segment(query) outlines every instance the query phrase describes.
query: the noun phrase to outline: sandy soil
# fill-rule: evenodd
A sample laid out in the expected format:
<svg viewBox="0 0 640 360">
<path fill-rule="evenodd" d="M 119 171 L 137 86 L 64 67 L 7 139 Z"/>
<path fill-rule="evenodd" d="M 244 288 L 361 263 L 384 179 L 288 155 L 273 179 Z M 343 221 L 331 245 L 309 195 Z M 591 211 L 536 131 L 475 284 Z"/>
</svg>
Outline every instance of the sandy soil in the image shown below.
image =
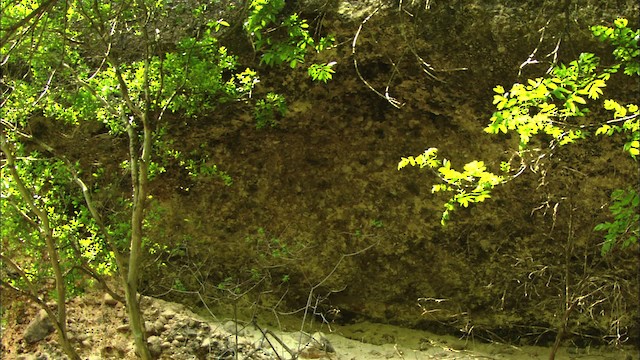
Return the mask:
<svg viewBox="0 0 640 360">
<path fill-rule="evenodd" d="M 313 338 L 322 340 L 323 346 L 315 346 L 307 334 L 299 332 L 286 332 L 276 329 L 265 336 L 258 327 L 218 317 L 214 320 L 197 315 L 182 305 L 145 297 L 143 301 L 145 316 L 153 334 L 163 343 L 159 359 L 234 359 L 232 355 L 211 347 L 202 352 L 203 328 L 207 329 L 210 339 L 221 339 L 215 343 L 226 344 L 230 347 L 239 346 L 239 359 L 292 359 L 291 351 L 301 359 L 359 360 L 408 359 L 424 360 L 429 359 L 548 359 L 549 349 L 541 347 L 519 347 L 494 343 L 490 344 L 477 342 L 472 339 L 461 339 L 387 325 L 368 323 L 361 323 L 349 326 L 332 326 L 323 333 L 314 333 Z M 99 293 L 94 293 L 72 300 L 69 305 L 69 330 L 78 352 L 83 359 L 135 359 L 132 340 L 127 327 L 124 306 Z M 50 334 L 45 340 L 29 345 L 22 339 L 24 330 L 38 310 L 24 303 L 17 302 L 4 305 L 5 311 L 3 315 L 2 359 L 65 359 L 57 345 L 55 334 Z M 558 354 L 557 359 L 578 359 L 582 360 L 609 359 L 639 359 L 634 349 L 584 349 L 565 347 Z M 192 328 L 196 347 L 190 347 L 188 335 Z M 265 339 L 269 339 L 273 346 L 269 346 Z M 159 323 L 160 330 L 154 327 Z"/>
</svg>

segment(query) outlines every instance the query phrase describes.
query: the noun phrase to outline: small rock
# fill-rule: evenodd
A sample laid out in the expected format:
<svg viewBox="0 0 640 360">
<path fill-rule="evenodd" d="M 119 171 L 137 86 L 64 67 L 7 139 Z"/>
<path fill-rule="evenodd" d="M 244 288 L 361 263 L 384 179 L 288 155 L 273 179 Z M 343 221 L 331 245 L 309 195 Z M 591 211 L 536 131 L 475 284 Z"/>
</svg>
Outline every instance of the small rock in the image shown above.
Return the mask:
<svg viewBox="0 0 640 360">
<path fill-rule="evenodd" d="M 154 324 L 149 321 L 145 321 L 145 330 L 147 334 L 154 335 L 156 334 L 155 328 Z"/>
<path fill-rule="evenodd" d="M 30 344 L 35 343 L 44 339 L 49 334 L 54 331 L 54 327 L 45 310 L 43 308 L 29 324 L 26 329 L 24 333 L 24 340 Z"/>
<path fill-rule="evenodd" d="M 116 358 L 124 358 L 125 352 L 126 351 L 122 349 L 114 346 L 104 346 L 100 351 L 100 358 L 105 358 L 109 359 Z"/>
<path fill-rule="evenodd" d="M 144 312 L 145 315 L 149 317 L 157 317 L 159 313 L 159 310 L 156 308 L 154 307 L 153 307 L 146 309 Z"/>
<path fill-rule="evenodd" d="M 209 348 L 211 344 L 211 338 L 205 338 L 202 342 L 200 346 L 203 349 L 209 349 Z"/>
<path fill-rule="evenodd" d="M 163 332 L 165 323 L 159 319 L 154 322 L 153 327 L 156 334 L 159 334 Z"/>
<path fill-rule="evenodd" d="M 118 304 L 118 301 L 113 298 L 109 293 L 105 293 L 103 297 L 103 302 L 105 305 L 112 306 L 112 307 Z"/>
<path fill-rule="evenodd" d="M 160 337 L 156 336 L 150 336 L 147 340 L 147 342 L 149 346 L 149 350 L 152 354 L 153 355 L 159 355 L 162 351 L 162 341 Z"/>
<path fill-rule="evenodd" d="M 171 347 L 171 343 L 167 341 L 163 341 L 165 342 L 162 342 L 161 347 L 164 351 L 165 350 Z"/>
<path fill-rule="evenodd" d="M 313 347 L 308 347 L 303 349 L 302 349 L 299 354 L 299 358 L 302 359 L 331 359 L 330 354 L 326 352 Z"/>
<path fill-rule="evenodd" d="M 197 331 L 193 329 L 189 328 L 185 328 L 184 331 L 184 335 L 185 335 L 190 338 L 195 338 L 197 335 Z"/>
<path fill-rule="evenodd" d="M 307 337 L 308 341 L 305 347 L 300 351 L 299 356 L 302 359 L 333 359 L 337 357 L 334 347 L 330 343 L 323 333 L 317 332 L 310 337 Z"/>
<path fill-rule="evenodd" d="M 176 312 L 172 309 L 168 308 L 170 309 L 165 309 L 161 314 L 161 316 L 165 317 L 167 319 L 172 319 L 176 314 Z"/>
<path fill-rule="evenodd" d="M 184 335 L 180 334 L 179 334 L 177 335 L 176 335 L 174 339 L 177 341 L 181 342 L 185 340 L 185 339 Z"/>
<path fill-rule="evenodd" d="M 324 351 L 332 353 L 336 351 L 324 334 L 320 332 L 317 332 L 313 334 L 312 339 L 313 339 L 315 344 L 319 349 Z"/>
<path fill-rule="evenodd" d="M 130 328 L 129 325 L 125 324 L 118 326 L 116 329 L 117 332 L 124 333 L 128 332 Z"/>
<path fill-rule="evenodd" d="M 232 321 L 227 321 L 223 326 L 224 329 L 228 332 L 232 334 L 236 334 L 236 328 L 238 332 L 237 336 L 243 336 L 247 333 L 246 332 L 242 327 L 242 326 L 236 324 L 236 322 Z"/>
</svg>

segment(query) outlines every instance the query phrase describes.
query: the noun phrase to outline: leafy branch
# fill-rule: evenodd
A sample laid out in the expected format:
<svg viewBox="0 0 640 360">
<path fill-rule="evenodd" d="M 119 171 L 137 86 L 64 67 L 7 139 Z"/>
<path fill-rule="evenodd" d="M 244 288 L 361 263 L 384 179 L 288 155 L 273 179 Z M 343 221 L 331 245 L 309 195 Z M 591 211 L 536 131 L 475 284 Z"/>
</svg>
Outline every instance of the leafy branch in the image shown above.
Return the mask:
<svg viewBox="0 0 640 360">
<path fill-rule="evenodd" d="M 608 80 L 623 67 L 625 76 L 640 76 L 640 52 L 638 45 L 640 30 L 628 29 L 628 20 L 620 18 L 614 21 L 613 27 L 595 26 L 591 28 L 593 35 L 600 40 L 608 42 L 615 46 L 613 54 L 617 62 L 613 66 L 602 67 L 599 58 L 591 53 L 582 53 L 578 58 L 567 65 L 561 64 L 553 66 L 548 76 L 527 80 L 524 84 L 516 83 L 508 90 L 499 85 L 494 88 L 493 104 L 497 107 L 484 131 L 490 134 L 496 134 L 514 131 L 519 135 L 519 145 L 516 155 L 522 159 L 532 139 L 542 134 L 551 136 L 550 149 L 589 138 L 595 128 L 595 135 L 612 136 L 617 133 L 626 134 L 627 139 L 622 148 L 635 162 L 640 152 L 640 107 L 636 104 L 622 104 L 612 99 L 605 99 L 602 104 L 603 109 L 613 113 L 613 119 L 587 124 L 585 120 L 590 112 L 589 105 L 602 97 Z M 432 147 L 419 156 L 402 158 L 397 169 L 402 169 L 408 165 L 431 168 L 441 180 L 440 184 L 433 185 L 432 192 L 452 192 L 452 197 L 445 203 L 441 221 L 443 226 L 456 206 L 468 207 L 472 203 L 482 202 L 489 198 L 494 187 L 510 181 L 530 166 L 522 162 L 519 170 L 513 176 L 499 175 L 487 171 L 483 161 L 473 161 L 465 165 L 462 171 L 452 169 L 450 160 L 437 158 L 437 149 Z M 616 190 L 612 196 L 612 204 L 610 209 L 615 221 L 597 225 L 595 230 L 608 231 L 601 252 L 606 254 L 619 238 L 623 238 L 623 248 L 637 242 L 638 232 L 628 224 L 637 224 L 638 200 L 638 190 Z M 503 162 L 500 167 L 503 173 L 510 173 L 510 162 Z"/>
<path fill-rule="evenodd" d="M 401 159 L 398 165 L 399 170 L 409 165 L 421 168 L 430 168 L 439 178 L 441 183 L 433 185 L 432 189 L 432 193 L 442 192 L 453 193 L 452 197 L 444 204 L 444 210 L 441 217 L 441 224 L 444 226 L 450 218 L 450 213 L 455 210 L 456 206 L 460 206 L 466 208 L 470 204 L 482 202 L 491 197 L 491 191 L 494 187 L 507 181 L 507 177 L 503 175 L 498 175 L 488 171 L 483 161 L 473 161 L 464 165 L 462 171 L 453 169 L 451 163 L 448 159 L 438 159 L 437 154 L 437 148 L 430 148 L 423 153 L 415 157 L 411 156 Z M 506 162 L 502 164 L 502 172 L 508 172 L 510 165 Z M 521 168 L 513 177 L 517 176 L 523 172 L 525 168 Z"/>
<path fill-rule="evenodd" d="M 612 203 L 609 208 L 614 221 L 601 223 L 595 226 L 594 230 L 599 231 L 606 231 L 605 239 L 601 249 L 602 256 L 607 254 L 614 246 L 618 241 L 622 240 L 622 248 L 626 248 L 633 244 L 637 243 L 640 231 L 637 226 L 640 222 L 640 214 L 638 214 L 638 209 L 640 205 L 640 199 L 637 191 L 630 189 L 616 189 L 611 196 Z"/>
<path fill-rule="evenodd" d="M 308 22 L 296 13 L 287 16 L 282 14 L 285 4 L 285 0 L 252 0 L 249 5 L 250 12 L 244 24 L 245 30 L 249 33 L 255 50 L 262 53 L 260 62 L 270 66 L 286 64 L 293 69 L 304 62 L 309 50 L 312 49 L 318 53 L 330 48 L 334 45 L 336 39 L 332 36 L 322 37 L 317 41 L 310 35 Z M 334 62 L 323 64 L 312 64 L 308 69 L 308 74 L 313 80 L 325 82 L 331 79 L 334 72 L 333 68 Z"/>
</svg>

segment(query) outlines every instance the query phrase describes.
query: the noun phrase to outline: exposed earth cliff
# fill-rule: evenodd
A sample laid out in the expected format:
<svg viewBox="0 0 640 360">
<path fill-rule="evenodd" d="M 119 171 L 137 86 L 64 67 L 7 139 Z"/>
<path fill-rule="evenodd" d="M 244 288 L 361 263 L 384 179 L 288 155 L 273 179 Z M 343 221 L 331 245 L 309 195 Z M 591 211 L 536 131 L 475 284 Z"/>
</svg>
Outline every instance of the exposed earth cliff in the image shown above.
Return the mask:
<svg viewBox="0 0 640 360">
<path fill-rule="evenodd" d="M 629 185 L 638 175 L 636 162 L 630 161 L 615 138 L 559 148 L 511 182 L 497 190 L 488 202 L 455 212 L 447 228 L 439 225 L 444 197 L 431 194 L 432 174 L 414 169 L 397 171 L 399 158 L 436 147 L 458 166 L 475 159 L 495 164 L 508 159 L 517 145 L 516 137 L 483 133 L 493 111 L 492 88 L 544 75 L 552 59 L 567 63 L 584 51 L 595 52 L 608 62 L 607 49 L 591 37 L 588 26 L 609 23 L 619 16 L 635 18 L 639 10 L 636 1 L 411 1 L 386 3 L 375 1 L 293 1 L 290 6 L 310 19 L 319 34 L 335 34 L 338 46 L 322 55 L 322 61 L 337 61 L 335 77 L 326 84 L 311 83 L 304 69 L 261 68 L 263 81 L 255 93 L 278 92 L 286 96 L 289 110 L 276 127 L 257 130 L 250 109 L 230 104 L 187 124 L 176 116 L 169 131 L 182 141 L 173 145 L 184 154 L 196 150 L 232 177 L 233 184 L 227 187 L 218 178 L 193 178 L 177 166 L 154 178 L 148 237 L 156 245 L 146 262 L 141 293 L 229 314 L 235 305 L 243 318 L 312 309 L 315 320 L 342 325 L 370 321 L 401 325 L 464 338 L 516 344 L 551 344 L 565 321 L 575 345 L 630 343 L 639 339 L 637 246 L 631 251 L 617 250 L 605 257 L 599 255 L 603 235 L 592 228 L 606 219 L 610 191 Z M 88 163 L 96 161 L 113 166 L 114 175 L 122 158 L 113 146 L 125 144 L 104 136 L 104 128 L 60 139 L 60 144 Z M 227 34 L 228 45 L 247 66 L 259 66 L 249 44 L 236 27 Z M 638 81 L 621 78 L 610 83 L 609 94 L 622 101 L 638 100 Z M 567 294 L 579 307 L 566 318 Z M 42 125 L 47 136 L 57 138 L 56 130 Z"/>
<path fill-rule="evenodd" d="M 235 180 L 232 187 L 223 187 L 219 182 L 195 181 L 185 188 L 183 179 L 172 173 L 157 182 L 156 196 L 161 225 L 153 236 L 183 250 L 165 255 L 166 268 L 150 267 L 146 291 L 152 294 L 164 293 L 177 283 L 216 299 L 224 298 L 218 288 L 240 284 L 239 292 L 250 291 L 248 304 L 258 299 L 262 307 L 300 308 L 309 301 L 320 306 L 324 317 L 347 323 L 366 319 L 496 340 L 547 343 L 553 340 L 566 308 L 562 296 L 567 286 L 575 296 L 587 296 L 583 308 L 574 314 L 575 333 L 586 339 L 612 341 L 621 323 L 627 335 L 637 338 L 638 264 L 633 250 L 600 257 L 601 234 L 591 230 L 604 216 L 610 192 L 637 177 L 636 164 L 624 158 L 619 145 L 608 140 L 558 149 L 551 159 L 500 189 L 489 202 L 457 213 L 445 229 L 438 224 L 444 198 L 430 194 L 433 180 L 427 172 L 395 170 L 399 159 L 435 145 L 459 166 L 474 158 L 495 163 L 507 159 L 516 139 L 482 133 L 492 111 L 492 87 L 543 75 L 553 55 L 563 62 L 575 58 L 580 51 L 604 51 L 590 36 L 588 27 L 638 10 L 634 2 L 576 4 L 572 2 L 446 2 L 433 1 L 428 7 L 418 2 L 404 9 L 368 2 L 343 2 L 306 15 L 319 16 L 318 31 L 335 34 L 340 45 L 322 59 L 339 62 L 334 80 L 325 85 L 311 83 L 302 71 L 267 70 L 276 81 L 265 81 L 262 91 L 273 90 L 286 94 L 290 110 L 275 129 L 255 130 L 250 115 L 222 110 L 189 126 L 175 126 L 184 139 L 184 149 L 203 149 Z M 610 90 L 619 98 L 631 100 L 638 96 L 636 81 L 614 83 Z M 541 63 L 521 66 L 528 58 Z M 179 292 L 167 296 L 181 298 Z"/>
</svg>

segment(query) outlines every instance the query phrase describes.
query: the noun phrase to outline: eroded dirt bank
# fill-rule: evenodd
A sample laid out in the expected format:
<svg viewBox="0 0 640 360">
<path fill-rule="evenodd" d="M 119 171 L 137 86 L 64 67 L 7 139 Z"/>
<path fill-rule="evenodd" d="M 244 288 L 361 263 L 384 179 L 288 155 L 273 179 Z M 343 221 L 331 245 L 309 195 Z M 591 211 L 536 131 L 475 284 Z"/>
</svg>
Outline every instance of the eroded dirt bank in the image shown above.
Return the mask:
<svg viewBox="0 0 640 360">
<path fill-rule="evenodd" d="M 146 260 L 144 294 L 230 312 L 234 303 L 246 319 L 258 313 L 284 313 L 312 307 L 315 320 L 343 326 L 369 321 L 397 324 L 470 339 L 548 345 L 554 341 L 559 325 L 568 320 L 574 345 L 617 344 L 638 338 L 638 263 L 634 251 L 617 251 L 605 258 L 598 253 L 603 234 L 591 231 L 594 225 L 604 220 L 611 190 L 628 185 L 637 176 L 636 165 L 621 152 L 621 138 L 562 148 L 496 192 L 488 203 L 455 212 L 451 222 L 445 229 L 439 224 L 444 198 L 430 193 L 434 178 L 428 173 L 410 169 L 397 172 L 398 159 L 435 147 L 457 167 L 474 158 L 496 164 L 511 157 L 517 139 L 506 136 L 489 136 L 482 131 L 492 112 L 492 87 L 543 75 L 558 43 L 559 61 L 573 60 L 581 50 L 605 54 L 603 47 L 590 39 L 589 25 L 610 22 L 618 16 L 635 17 L 639 8 L 634 1 L 601 2 L 555 1 L 415 1 L 401 10 L 369 0 L 296 4 L 322 33 L 334 33 L 340 45 L 318 61 L 338 61 L 334 79 L 325 85 L 311 83 L 303 69 L 262 69 L 262 82 L 255 95 L 272 91 L 286 95 L 289 111 L 276 128 L 257 130 L 248 107 L 227 105 L 189 124 L 176 118 L 169 131 L 182 140 L 174 145 L 185 154 L 198 149 L 233 178 L 233 186 L 225 187 L 219 179 L 191 179 L 185 171 L 175 167 L 155 179 L 148 238 L 160 244 Z M 95 134 L 66 145 L 77 150 L 79 155 L 100 157 L 101 162 L 119 164 L 113 141 Z M 638 98 L 637 82 L 624 79 L 611 82 L 611 96 L 627 102 Z M 239 51 L 246 66 L 257 66 L 246 42 L 228 44 Z M 567 289 L 572 302 L 580 299 L 579 309 L 565 319 Z M 519 67 L 535 50 L 540 64 L 527 66 L 518 78 Z M 352 46 L 355 34 L 359 34 L 355 50 Z"/>
<path fill-rule="evenodd" d="M 559 60 L 574 58 L 579 51 L 602 51 L 590 38 L 587 26 L 633 12 L 637 5 L 623 2 L 618 4 L 536 3 L 495 2 L 443 4 L 435 1 L 428 10 L 417 5 L 402 11 L 383 7 L 361 27 L 354 56 L 353 39 L 363 19 L 377 8 L 342 2 L 342 15 L 328 9 L 320 31 L 336 33 L 340 45 L 324 59 L 338 60 L 336 77 L 326 85 L 313 84 L 299 71 L 269 70 L 274 81 L 265 81 L 263 89 L 286 93 L 290 111 L 277 128 L 255 131 L 250 115 L 222 110 L 195 124 L 174 129 L 184 135 L 184 148 L 203 148 L 235 181 L 228 189 L 218 182 L 196 181 L 185 186 L 178 178 L 166 178 L 156 191 L 163 225 L 154 236 L 184 250 L 165 255 L 168 271 L 158 275 L 151 265 L 154 280 L 146 283 L 148 293 L 163 293 L 178 284 L 214 299 L 226 298 L 216 289 L 239 285 L 238 292 L 249 291 L 251 300 L 268 310 L 272 307 L 296 309 L 309 304 L 318 305 L 318 316 L 346 324 L 366 319 L 502 341 L 550 343 L 563 319 L 566 288 L 574 299 L 585 295 L 582 309 L 567 319 L 585 342 L 614 342 L 637 336 L 638 267 L 634 252 L 618 252 L 605 259 L 598 254 L 601 235 L 590 230 L 604 218 L 609 192 L 636 177 L 635 164 L 622 156 L 619 143 L 606 140 L 557 150 L 551 162 L 544 162 L 497 191 L 491 202 L 456 212 L 450 226 L 441 228 L 439 218 L 444 198 L 430 194 L 433 179 L 427 172 L 395 170 L 399 159 L 435 146 L 458 166 L 476 158 L 493 164 L 509 158 L 514 139 L 507 136 L 489 136 L 482 132 L 491 113 L 492 87 L 544 74 L 548 57 L 560 40 Z M 611 91 L 624 100 L 637 96 L 636 83 L 624 79 L 612 84 Z M 519 78 L 518 69 L 537 46 L 540 65 L 526 66 Z M 405 105 L 398 107 L 375 93 L 361 80 L 366 80 L 371 87 Z M 351 14 L 361 14 L 355 19 L 344 14 L 345 5 Z M 354 70 L 353 57 L 358 61 L 360 76 Z"/>
</svg>

